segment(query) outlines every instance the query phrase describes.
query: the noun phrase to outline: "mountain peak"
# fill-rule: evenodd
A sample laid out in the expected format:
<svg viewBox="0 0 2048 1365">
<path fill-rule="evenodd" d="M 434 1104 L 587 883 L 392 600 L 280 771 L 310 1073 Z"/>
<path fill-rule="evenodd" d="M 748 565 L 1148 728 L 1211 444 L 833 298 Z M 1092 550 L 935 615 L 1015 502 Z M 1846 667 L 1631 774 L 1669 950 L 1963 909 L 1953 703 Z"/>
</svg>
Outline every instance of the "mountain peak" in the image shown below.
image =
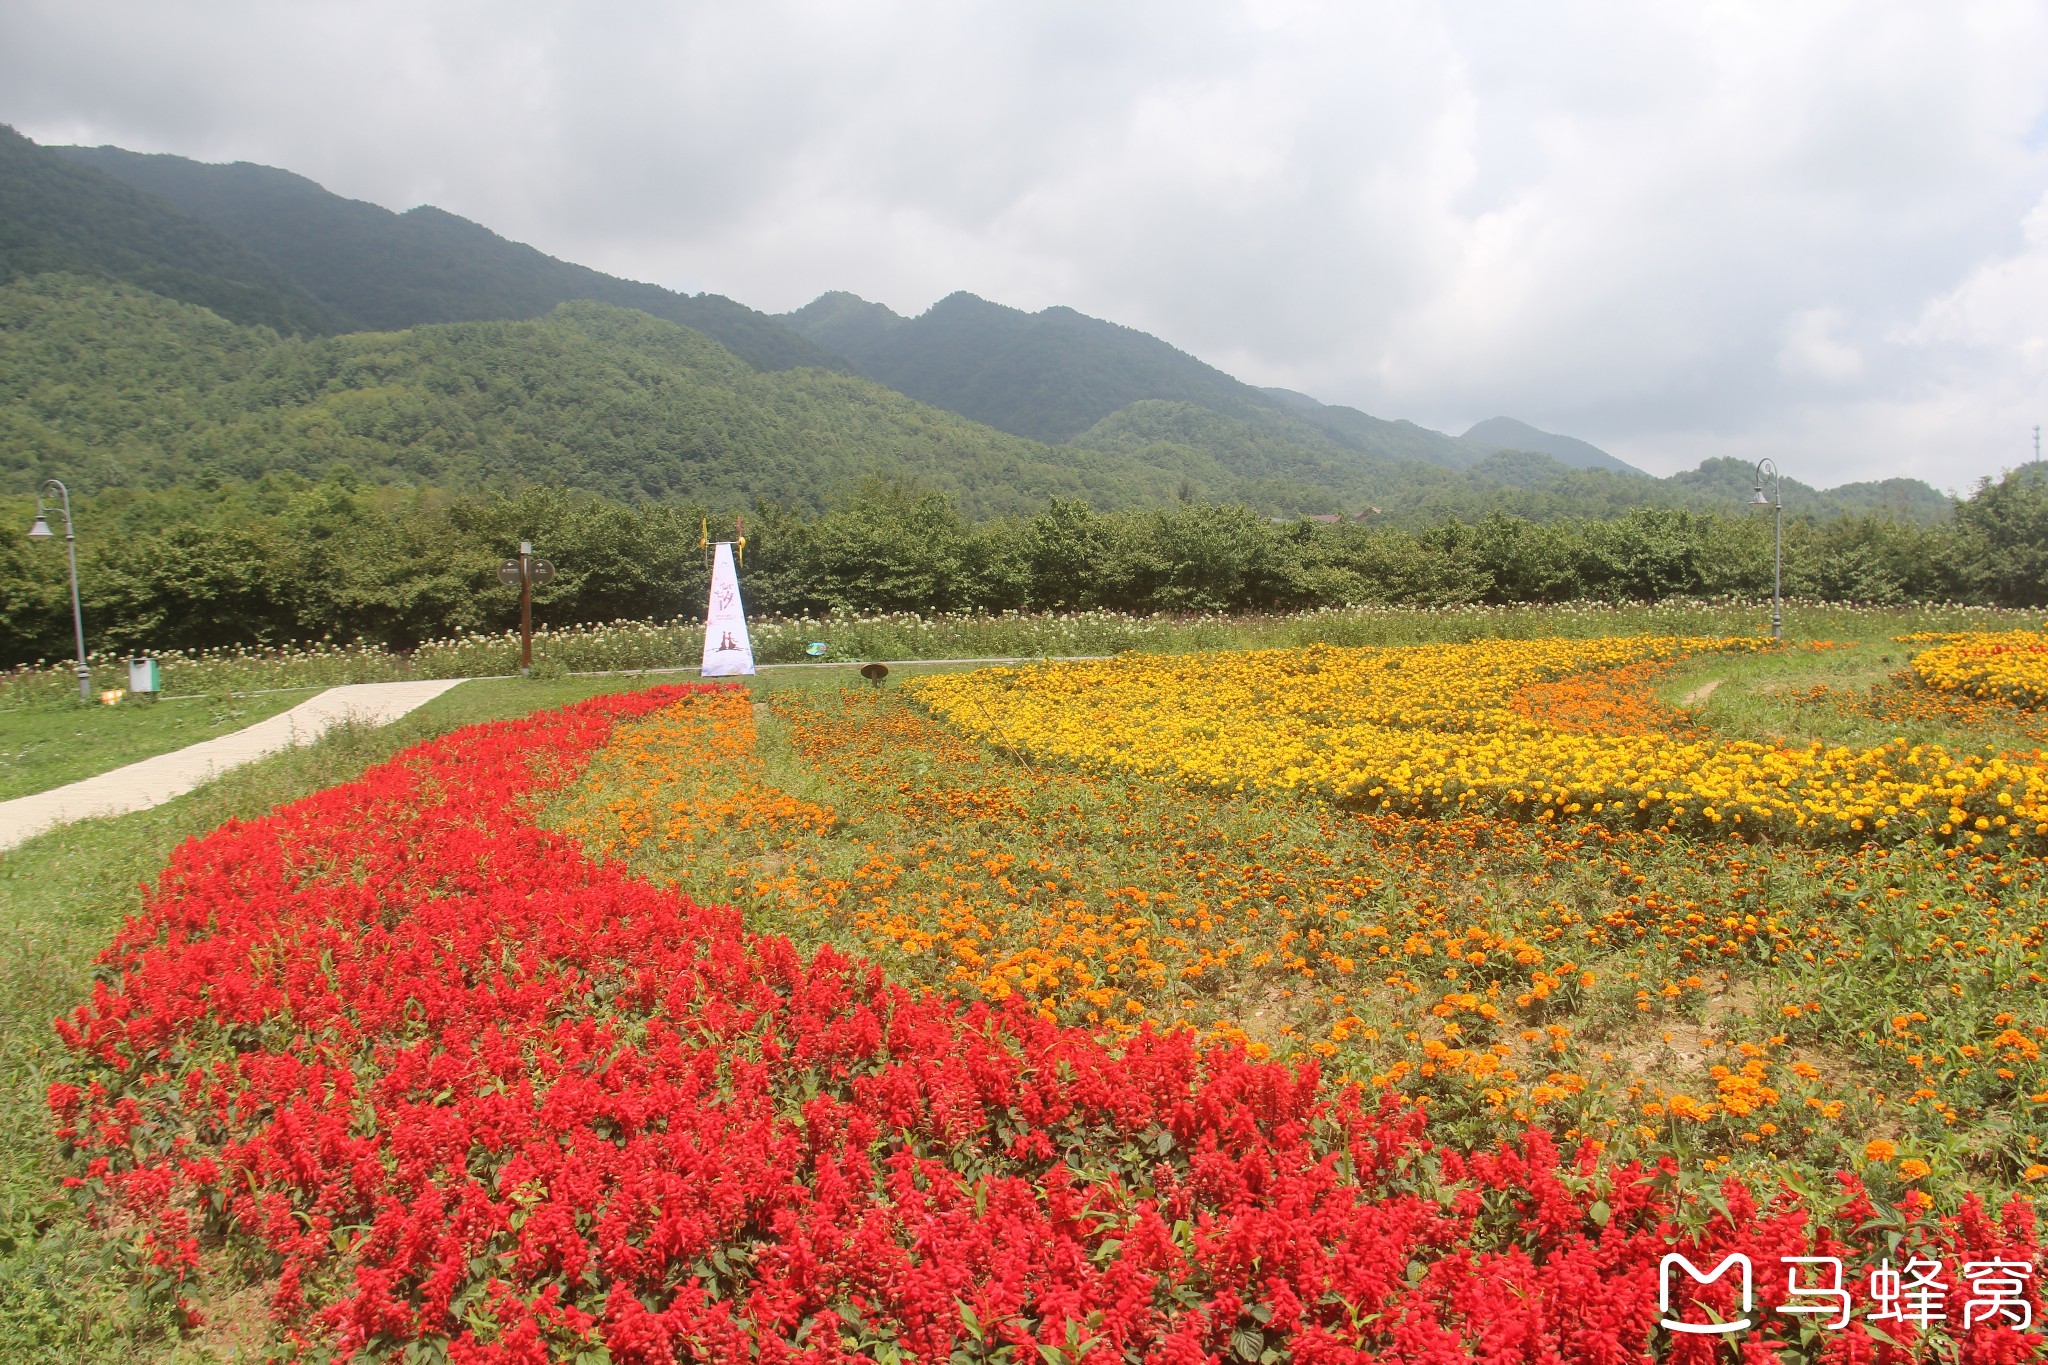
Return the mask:
<svg viewBox="0 0 2048 1365">
<path fill-rule="evenodd" d="M 795 311 L 780 316 L 775 320 L 829 352 L 849 357 L 880 342 L 882 338 L 906 324 L 907 320 L 883 304 L 866 300 L 849 291 L 828 291 Z"/>
<path fill-rule="evenodd" d="M 1640 474 L 1644 473 L 1583 440 L 1543 431 L 1511 417 L 1496 416 L 1475 424 L 1459 438 L 1489 455 L 1504 450 L 1521 450 L 1547 455 L 1568 467 Z"/>
</svg>

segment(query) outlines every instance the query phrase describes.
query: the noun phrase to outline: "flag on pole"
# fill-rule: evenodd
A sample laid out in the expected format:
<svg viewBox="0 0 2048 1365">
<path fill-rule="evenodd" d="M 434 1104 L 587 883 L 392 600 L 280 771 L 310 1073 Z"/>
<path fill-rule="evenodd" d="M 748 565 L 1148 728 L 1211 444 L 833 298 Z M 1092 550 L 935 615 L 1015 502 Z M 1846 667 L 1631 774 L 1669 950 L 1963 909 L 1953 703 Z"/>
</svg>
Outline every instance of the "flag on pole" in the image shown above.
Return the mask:
<svg viewBox="0 0 2048 1365">
<path fill-rule="evenodd" d="M 707 613 L 701 673 L 704 677 L 748 675 L 756 672 L 736 573 L 732 544 L 720 541 L 716 546 Z"/>
</svg>

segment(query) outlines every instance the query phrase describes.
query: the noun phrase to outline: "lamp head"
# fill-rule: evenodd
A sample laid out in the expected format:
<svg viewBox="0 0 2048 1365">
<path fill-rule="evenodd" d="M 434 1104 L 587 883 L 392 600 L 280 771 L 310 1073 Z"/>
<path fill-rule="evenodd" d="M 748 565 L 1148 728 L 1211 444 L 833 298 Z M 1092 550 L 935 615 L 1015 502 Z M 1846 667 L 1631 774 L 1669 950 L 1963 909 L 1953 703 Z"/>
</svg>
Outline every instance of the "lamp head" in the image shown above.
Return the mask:
<svg viewBox="0 0 2048 1365">
<path fill-rule="evenodd" d="M 1759 483 L 1755 489 L 1751 505 L 1758 507 L 1767 507 L 1773 505 L 1767 496 Z"/>
<path fill-rule="evenodd" d="M 28 538 L 38 540 L 51 538 L 53 534 L 45 516 L 38 513 L 27 533 Z"/>
</svg>

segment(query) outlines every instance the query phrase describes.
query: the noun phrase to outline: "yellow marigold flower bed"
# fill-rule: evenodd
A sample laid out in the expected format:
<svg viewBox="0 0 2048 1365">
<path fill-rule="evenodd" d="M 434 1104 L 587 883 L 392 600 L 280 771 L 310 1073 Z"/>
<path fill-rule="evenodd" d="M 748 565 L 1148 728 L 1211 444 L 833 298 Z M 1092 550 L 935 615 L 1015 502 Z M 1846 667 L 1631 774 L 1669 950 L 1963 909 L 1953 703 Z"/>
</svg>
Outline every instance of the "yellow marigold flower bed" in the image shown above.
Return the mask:
<svg viewBox="0 0 2048 1365">
<path fill-rule="evenodd" d="M 2048 635 L 2034 630 L 1957 634 L 1915 656 L 1912 669 L 1923 683 L 1936 689 L 1986 699 L 2003 700 L 2025 708 L 2040 707 L 2048 698 Z"/>
<path fill-rule="evenodd" d="M 1224 790 L 1293 789 L 1362 809 L 1418 815 L 1490 813 L 1538 821 L 1589 820 L 1617 827 L 1732 832 L 1812 839 L 1896 838 L 1927 831 L 1973 844 L 2048 838 L 2048 767 L 2032 757 L 1963 753 L 1897 740 L 1872 748 L 1791 747 L 1691 733 L 1677 727 L 1579 724 L 1564 678 L 1697 654 L 1768 647 L 1755 639 L 1633 638 L 1486 641 L 1398 648 L 1308 648 L 1164 656 L 982 670 L 919 680 L 915 694 L 938 715 L 972 735 L 1034 756 Z"/>
</svg>

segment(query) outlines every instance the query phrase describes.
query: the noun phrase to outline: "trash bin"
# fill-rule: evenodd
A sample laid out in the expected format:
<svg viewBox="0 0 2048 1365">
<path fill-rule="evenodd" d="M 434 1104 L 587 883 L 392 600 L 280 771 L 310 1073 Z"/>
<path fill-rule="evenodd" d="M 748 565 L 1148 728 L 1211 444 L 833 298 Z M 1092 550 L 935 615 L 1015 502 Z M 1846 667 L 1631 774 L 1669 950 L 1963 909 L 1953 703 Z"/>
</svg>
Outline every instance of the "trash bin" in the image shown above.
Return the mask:
<svg viewBox="0 0 2048 1365">
<path fill-rule="evenodd" d="M 160 690 L 158 661 L 153 658 L 134 657 L 129 660 L 129 692 L 136 695 L 155 696 Z"/>
</svg>

